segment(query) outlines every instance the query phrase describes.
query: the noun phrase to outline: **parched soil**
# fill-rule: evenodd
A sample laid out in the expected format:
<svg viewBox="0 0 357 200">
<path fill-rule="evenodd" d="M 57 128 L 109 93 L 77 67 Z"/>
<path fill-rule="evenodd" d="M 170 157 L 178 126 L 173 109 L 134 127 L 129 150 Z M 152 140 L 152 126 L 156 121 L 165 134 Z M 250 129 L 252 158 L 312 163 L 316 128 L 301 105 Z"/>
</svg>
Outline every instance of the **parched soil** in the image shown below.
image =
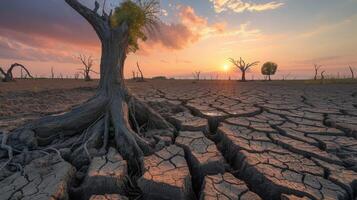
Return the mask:
<svg viewBox="0 0 357 200">
<path fill-rule="evenodd" d="M 136 82 L 128 81 L 128 87 L 139 99 L 145 102 L 176 128 L 173 132 L 157 135 L 156 152 L 144 158 L 144 170 L 141 178 L 134 182 L 127 181 L 127 163 L 114 148 L 110 147 L 106 156 L 94 157 L 87 169 L 76 169 L 66 161 L 65 152 L 60 152 L 64 159 L 51 157 L 51 154 L 33 161 L 21 171 L 13 174 L 6 172 L 0 172 L 0 199 L 122 199 L 133 198 L 128 193 L 128 188 L 136 188 L 137 196 L 146 199 L 295 199 L 345 199 L 355 200 L 357 196 L 357 84 L 306 85 L 301 82 L 250 82 L 242 83 L 234 81 L 201 81 L 194 83 L 187 81 L 162 80 L 158 81 Z M 6 132 L 28 121 L 40 118 L 42 116 L 62 113 L 85 101 L 95 93 L 97 82 L 84 82 L 80 80 L 22 80 L 14 83 L 0 83 L 0 131 Z M 71 189 L 76 179 L 81 179 L 81 192 Z M 146 135 L 155 134 L 155 131 L 147 131 Z"/>
</svg>

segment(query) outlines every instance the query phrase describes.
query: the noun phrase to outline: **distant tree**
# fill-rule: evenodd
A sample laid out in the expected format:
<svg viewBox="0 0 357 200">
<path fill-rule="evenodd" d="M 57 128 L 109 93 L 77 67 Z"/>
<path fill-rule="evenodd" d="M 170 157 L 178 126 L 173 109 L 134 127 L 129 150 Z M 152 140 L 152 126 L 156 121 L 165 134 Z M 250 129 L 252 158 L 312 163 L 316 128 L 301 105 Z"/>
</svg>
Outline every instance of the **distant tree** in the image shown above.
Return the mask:
<svg viewBox="0 0 357 200">
<path fill-rule="evenodd" d="M 195 81 L 199 81 L 200 79 L 201 71 L 197 71 L 191 74 L 193 74 L 193 77 Z"/>
<path fill-rule="evenodd" d="M 19 67 L 25 71 L 28 75 L 29 77 L 33 78 L 29 71 L 28 71 L 26 67 L 21 64 L 17 63 L 15 63 L 10 66 L 10 68 L 5 72 L 0 66 L 0 73 L 1 73 L 3 77 L 2 80 L 3 82 L 7 82 L 14 81 L 13 73 L 12 72 L 15 67 Z M 23 76 L 22 74 L 21 76 Z"/>
<path fill-rule="evenodd" d="M 51 79 L 54 79 L 55 76 L 53 67 L 51 67 Z"/>
<path fill-rule="evenodd" d="M 74 74 L 74 78 L 75 80 L 79 79 L 80 74 L 78 72 Z"/>
<path fill-rule="evenodd" d="M 325 71 L 325 70 L 321 72 L 321 83 L 324 83 L 325 77 L 324 75 Z"/>
<path fill-rule="evenodd" d="M 136 74 L 136 73 L 133 69 L 132 74 L 132 80 L 136 80 L 137 79 Z"/>
<path fill-rule="evenodd" d="M 314 63 L 314 67 L 315 73 L 314 80 L 317 80 L 317 76 L 319 69 L 323 66 L 315 64 Z"/>
<path fill-rule="evenodd" d="M 78 58 L 82 63 L 83 64 L 83 68 L 81 69 L 77 69 L 81 71 L 80 73 L 82 73 L 85 81 L 91 81 L 90 73 L 92 72 L 98 74 L 98 73 L 93 70 L 92 71 L 93 63 L 94 62 L 91 56 L 88 56 L 88 57 L 85 55 L 80 54 Z"/>
<path fill-rule="evenodd" d="M 354 79 L 355 78 L 354 75 L 354 71 L 352 67 L 350 65 L 349 67 L 351 74 L 351 78 Z"/>
<path fill-rule="evenodd" d="M 251 63 L 246 63 L 240 56 L 240 59 L 238 60 L 234 60 L 233 58 L 229 58 L 229 61 L 233 64 L 241 71 L 242 75 L 241 81 L 246 81 L 246 71 L 252 67 L 253 66 L 255 66 L 260 62 L 258 61 Z"/>
<path fill-rule="evenodd" d="M 276 73 L 278 66 L 276 63 L 272 62 L 268 62 L 264 63 L 264 64 L 261 69 L 261 73 L 264 75 L 268 76 L 270 82 L 271 80 L 271 75 L 274 75 Z"/>
<path fill-rule="evenodd" d="M 288 78 L 291 74 L 292 73 L 287 73 L 289 74 L 283 75 L 283 80 L 282 78 L 283 81 L 288 79 Z"/>
<path fill-rule="evenodd" d="M 140 79 L 138 76 L 137 79 L 139 81 L 144 82 L 145 81 L 144 76 L 138 62 L 136 63 L 138 71 L 140 74 Z"/>
</svg>

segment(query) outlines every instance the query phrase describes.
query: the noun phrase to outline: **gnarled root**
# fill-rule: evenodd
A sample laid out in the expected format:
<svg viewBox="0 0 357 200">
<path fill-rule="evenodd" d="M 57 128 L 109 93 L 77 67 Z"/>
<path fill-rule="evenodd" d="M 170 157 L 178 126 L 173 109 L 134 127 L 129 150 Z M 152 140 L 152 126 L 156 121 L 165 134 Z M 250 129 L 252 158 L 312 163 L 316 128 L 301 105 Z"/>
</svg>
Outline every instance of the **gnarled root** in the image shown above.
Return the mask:
<svg viewBox="0 0 357 200">
<path fill-rule="evenodd" d="M 110 96 L 99 94 L 82 105 L 75 108 L 71 111 L 60 115 L 46 117 L 17 129 L 8 135 L 2 133 L 2 149 L 8 151 L 7 155 L 3 152 L 0 156 L 0 162 L 5 166 L 12 163 L 13 157 L 19 158 L 26 157 L 26 162 L 19 162 L 26 165 L 32 157 L 36 158 L 40 154 L 36 153 L 32 156 L 30 155 L 36 152 L 44 153 L 49 149 L 61 154 L 65 160 L 69 161 L 78 168 L 88 165 L 92 157 L 105 154 L 108 146 L 114 144 L 122 155 L 128 162 L 129 166 L 132 170 L 133 174 L 140 175 L 142 166 L 142 159 L 144 155 L 149 155 L 154 151 L 155 139 L 147 140 L 140 132 L 139 126 L 146 125 L 146 129 L 150 128 L 157 129 L 164 129 L 169 131 L 173 131 L 173 127 L 168 123 L 158 114 L 150 108 L 144 103 L 133 97 L 126 96 L 126 101 L 120 92 L 116 92 Z M 131 125 L 136 126 L 137 132 L 132 129 Z"/>
</svg>

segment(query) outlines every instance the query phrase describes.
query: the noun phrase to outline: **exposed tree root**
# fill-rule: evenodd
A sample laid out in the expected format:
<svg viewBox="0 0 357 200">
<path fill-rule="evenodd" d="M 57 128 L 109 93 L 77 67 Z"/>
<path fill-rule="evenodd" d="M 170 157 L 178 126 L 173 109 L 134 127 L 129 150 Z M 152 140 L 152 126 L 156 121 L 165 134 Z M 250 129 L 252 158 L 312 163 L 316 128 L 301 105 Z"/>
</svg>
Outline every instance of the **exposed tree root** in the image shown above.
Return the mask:
<svg viewBox="0 0 357 200">
<path fill-rule="evenodd" d="M 13 158 L 13 148 L 5 143 L 7 143 L 8 134 L 3 134 L 1 143 L 1 147 L 2 149 L 6 149 L 8 153 L 8 161 L 7 161 L 0 167 L 0 171 L 1 170 L 5 167 L 10 163 L 11 163 L 11 162 Z"/>
<path fill-rule="evenodd" d="M 55 152 L 60 158 L 69 162 L 73 165 L 80 171 L 86 170 L 91 161 L 92 157 L 105 155 L 109 147 L 114 145 L 128 163 L 129 173 L 128 181 L 132 183 L 142 175 L 143 161 L 143 155 L 149 155 L 154 152 L 156 143 L 154 138 L 145 138 L 145 132 L 154 129 L 163 129 L 169 131 L 173 131 L 174 127 L 164 119 L 147 105 L 139 100 L 135 97 L 128 95 L 123 95 L 118 91 L 109 96 L 104 93 L 100 93 L 82 105 L 75 108 L 72 111 L 59 115 L 48 116 L 19 128 L 8 134 L 1 134 L 1 149 L 6 150 L 8 155 L 0 152 L 0 163 L 1 169 L 6 168 L 11 171 L 15 170 L 12 166 L 16 166 L 16 172 L 33 160 L 51 152 Z M 134 196 L 140 195 L 134 183 L 130 185 L 128 190 L 132 190 Z"/>
</svg>

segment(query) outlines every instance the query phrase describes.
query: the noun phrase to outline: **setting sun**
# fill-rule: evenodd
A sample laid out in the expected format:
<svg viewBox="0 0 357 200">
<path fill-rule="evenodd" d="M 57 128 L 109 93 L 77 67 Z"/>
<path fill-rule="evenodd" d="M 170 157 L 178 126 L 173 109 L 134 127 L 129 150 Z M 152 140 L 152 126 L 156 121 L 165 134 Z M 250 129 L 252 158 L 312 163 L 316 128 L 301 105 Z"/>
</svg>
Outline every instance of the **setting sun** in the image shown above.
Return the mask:
<svg viewBox="0 0 357 200">
<path fill-rule="evenodd" d="M 224 64 L 223 67 L 223 71 L 227 72 L 227 70 L 228 72 L 230 68 L 229 64 Z"/>
</svg>

